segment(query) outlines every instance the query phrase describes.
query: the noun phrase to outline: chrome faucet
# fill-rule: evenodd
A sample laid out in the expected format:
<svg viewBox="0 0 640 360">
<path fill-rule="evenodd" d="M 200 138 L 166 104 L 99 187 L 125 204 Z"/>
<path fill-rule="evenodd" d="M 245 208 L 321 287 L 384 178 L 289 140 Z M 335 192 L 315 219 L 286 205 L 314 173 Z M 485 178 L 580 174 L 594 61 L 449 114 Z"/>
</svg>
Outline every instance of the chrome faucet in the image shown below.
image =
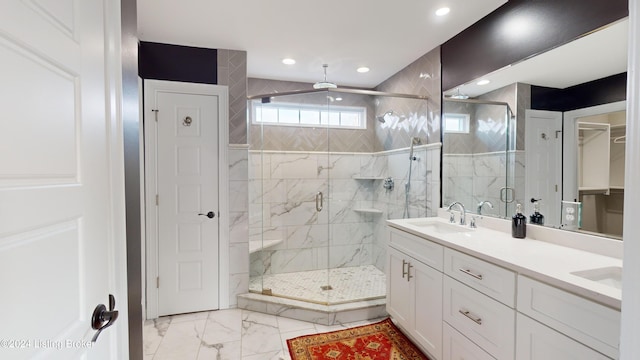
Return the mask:
<svg viewBox="0 0 640 360">
<path fill-rule="evenodd" d="M 450 205 L 449 206 L 447 210 L 449 211 L 457 204 L 460 209 L 460 214 L 461 212 L 460 221 L 460 225 L 466 225 L 466 220 L 465 213 L 466 215 L 466 210 L 463 204 L 459 202 L 455 201 L 457 202 L 454 202 Z"/>
<path fill-rule="evenodd" d="M 477 213 L 478 215 L 482 215 L 482 209 L 484 205 L 488 205 L 490 209 L 493 209 L 493 205 L 490 201 L 486 200 L 488 201 L 482 201 L 478 203 L 477 208 Z"/>
</svg>

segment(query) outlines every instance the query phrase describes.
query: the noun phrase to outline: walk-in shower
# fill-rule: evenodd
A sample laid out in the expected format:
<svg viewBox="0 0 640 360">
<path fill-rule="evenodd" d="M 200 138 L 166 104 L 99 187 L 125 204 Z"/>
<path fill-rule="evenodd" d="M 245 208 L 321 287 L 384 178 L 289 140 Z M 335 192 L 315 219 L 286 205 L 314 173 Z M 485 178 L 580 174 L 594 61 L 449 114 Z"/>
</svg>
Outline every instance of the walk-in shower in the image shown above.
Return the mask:
<svg viewBox="0 0 640 360">
<path fill-rule="evenodd" d="M 483 215 L 505 217 L 513 215 L 516 203 L 524 201 L 519 189 L 524 189 L 524 152 L 515 150 L 515 117 L 508 103 L 475 99 L 446 99 L 443 104 L 443 205 L 447 206 L 455 201 L 461 202 L 467 209 L 474 209 L 480 204 L 490 203 L 493 207 L 484 207 Z"/>
<path fill-rule="evenodd" d="M 434 200 L 435 207 L 431 207 L 432 193 L 439 193 L 427 185 L 432 163 L 439 168 L 439 161 L 430 161 L 440 157 L 439 128 L 434 129 L 431 123 L 438 123 L 439 107 L 432 107 L 426 97 L 361 90 L 336 88 L 272 93 L 249 97 L 250 120 L 249 181 L 250 293 L 330 306 L 385 298 L 386 241 L 385 219 L 400 218 L 411 210 L 412 217 L 427 216 L 439 206 L 439 198 Z M 385 177 L 408 184 L 404 189 L 383 187 Z M 417 159 L 412 166 L 405 160 L 409 157 Z M 433 184 L 439 188 L 439 174 Z M 428 145 L 430 135 L 436 144 Z"/>
</svg>

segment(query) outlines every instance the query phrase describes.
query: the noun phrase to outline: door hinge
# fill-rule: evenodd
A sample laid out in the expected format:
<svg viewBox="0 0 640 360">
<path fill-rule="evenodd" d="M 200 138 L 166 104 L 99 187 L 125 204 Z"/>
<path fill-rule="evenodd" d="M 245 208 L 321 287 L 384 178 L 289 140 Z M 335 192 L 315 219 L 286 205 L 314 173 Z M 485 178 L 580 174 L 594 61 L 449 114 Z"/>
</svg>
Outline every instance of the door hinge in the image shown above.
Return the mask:
<svg viewBox="0 0 640 360">
<path fill-rule="evenodd" d="M 156 288 L 159 288 L 159 277 L 157 277 L 156 280 Z"/>
<path fill-rule="evenodd" d="M 155 203 L 157 207 L 159 204 L 159 196 L 157 193 L 155 197 Z"/>
</svg>

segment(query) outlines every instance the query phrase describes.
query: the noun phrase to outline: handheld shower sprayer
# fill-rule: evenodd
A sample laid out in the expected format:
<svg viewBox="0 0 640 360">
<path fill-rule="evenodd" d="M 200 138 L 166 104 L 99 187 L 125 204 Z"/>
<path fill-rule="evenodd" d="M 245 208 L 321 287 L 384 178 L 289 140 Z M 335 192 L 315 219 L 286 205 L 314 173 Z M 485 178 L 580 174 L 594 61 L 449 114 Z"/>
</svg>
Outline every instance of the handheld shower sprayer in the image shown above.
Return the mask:
<svg viewBox="0 0 640 360">
<path fill-rule="evenodd" d="M 420 145 L 421 143 L 421 139 L 418 137 L 411 137 L 410 152 L 409 159 L 412 161 L 416 161 L 417 159 L 418 158 L 413 155 L 414 151 L 414 145 Z"/>
<path fill-rule="evenodd" d="M 403 218 L 410 218 L 409 207 L 409 200 L 411 183 L 412 169 L 412 162 L 417 160 L 418 158 L 414 156 L 414 145 L 420 145 L 422 140 L 418 137 L 411 137 L 410 141 L 409 166 L 407 181 L 405 184 L 405 203 L 403 215 Z"/>
</svg>

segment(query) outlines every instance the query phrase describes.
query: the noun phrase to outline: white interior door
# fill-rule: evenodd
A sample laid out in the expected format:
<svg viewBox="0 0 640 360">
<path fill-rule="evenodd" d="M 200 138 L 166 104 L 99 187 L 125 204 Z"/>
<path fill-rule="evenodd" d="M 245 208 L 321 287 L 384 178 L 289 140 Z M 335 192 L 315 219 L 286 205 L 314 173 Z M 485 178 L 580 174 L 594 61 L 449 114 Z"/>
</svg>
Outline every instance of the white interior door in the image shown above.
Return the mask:
<svg viewBox="0 0 640 360">
<path fill-rule="evenodd" d="M 540 203 L 540 213 L 544 215 L 545 225 L 552 226 L 559 226 L 562 196 L 562 112 L 527 110 L 525 128 L 525 154 L 526 159 L 525 178 L 525 211 L 527 216 L 533 213 L 533 205 L 530 201 L 531 198 L 542 199 Z"/>
<path fill-rule="evenodd" d="M 109 87 L 109 81 L 119 82 L 115 76 L 120 60 L 114 50 L 105 53 L 107 38 L 119 39 L 119 2 L 94 0 L 42 1 L 3 0 L 0 11 L 0 108 L 2 112 L 0 128 L 0 282 L 2 289 L 0 312 L 0 359 L 122 359 L 128 355 L 126 340 L 126 271 L 124 261 L 116 262 L 115 256 L 124 246 L 124 190 L 121 182 L 123 174 L 122 135 L 117 114 L 110 111 L 117 106 L 113 96 L 120 90 Z M 107 303 L 109 292 L 116 296 L 120 319 L 102 333 L 95 344 L 90 342 L 95 333 L 90 324 L 95 305 Z"/>
<path fill-rule="evenodd" d="M 158 262 L 158 316 L 164 315 L 218 309 L 219 287 L 219 237 L 218 150 L 219 96 L 160 90 L 153 92 L 157 121 L 157 153 L 156 162 L 157 166 Z"/>
</svg>

